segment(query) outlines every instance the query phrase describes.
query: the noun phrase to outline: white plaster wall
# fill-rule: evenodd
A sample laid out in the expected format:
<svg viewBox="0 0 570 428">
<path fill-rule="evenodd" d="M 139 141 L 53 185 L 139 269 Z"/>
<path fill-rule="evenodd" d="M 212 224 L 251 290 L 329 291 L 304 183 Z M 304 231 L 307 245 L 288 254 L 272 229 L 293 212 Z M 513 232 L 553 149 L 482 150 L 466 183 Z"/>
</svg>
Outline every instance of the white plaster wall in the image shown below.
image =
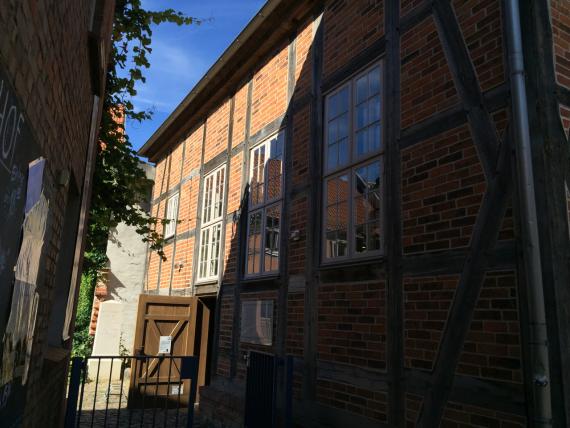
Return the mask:
<svg viewBox="0 0 570 428">
<path fill-rule="evenodd" d="M 123 303 L 116 301 L 105 301 L 100 304 L 99 313 L 97 321 L 97 328 L 95 336 L 92 354 L 94 356 L 113 356 L 119 354 L 119 346 L 121 333 L 123 314 Z M 113 368 L 110 367 L 111 360 L 99 359 L 88 360 L 90 377 L 99 371 L 99 379 L 108 379 L 110 374 L 113 379 L 118 379 L 120 375 L 120 360 L 113 360 Z"/>
<path fill-rule="evenodd" d="M 142 241 L 142 237 L 136 233 L 135 227 L 121 223 L 111 232 L 107 247 L 107 256 L 109 260 L 109 271 L 107 279 L 107 295 L 105 302 L 112 301 L 121 303 L 122 313 L 120 324 L 120 334 L 122 344 L 130 355 L 133 355 L 134 337 L 138 303 L 138 299 L 143 290 L 144 278 L 146 266 L 147 244 Z M 114 343 L 110 333 L 100 326 L 100 314 L 96 332 L 96 340 L 104 341 L 107 336 L 109 341 Z M 154 179 L 154 167 L 147 164 L 142 164 L 148 178 Z M 118 355 L 120 351 L 118 343 L 114 354 Z"/>
</svg>

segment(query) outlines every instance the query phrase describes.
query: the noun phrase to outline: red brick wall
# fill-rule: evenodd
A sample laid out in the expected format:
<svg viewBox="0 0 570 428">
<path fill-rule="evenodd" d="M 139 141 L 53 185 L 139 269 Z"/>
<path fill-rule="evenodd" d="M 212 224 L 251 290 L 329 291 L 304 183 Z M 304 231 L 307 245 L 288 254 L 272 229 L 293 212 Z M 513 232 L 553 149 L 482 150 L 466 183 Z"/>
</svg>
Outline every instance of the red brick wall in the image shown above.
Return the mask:
<svg viewBox="0 0 570 428">
<path fill-rule="evenodd" d="M 325 18 L 324 27 L 324 43 L 323 70 L 325 79 L 340 68 L 345 65 L 356 55 L 381 37 L 384 33 L 383 1 L 379 0 L 336 0 L 327 2 L 324 13 Z"/>
<path fill-rule="evenodd" d="M 233 323 L 234 305 L 234 300 L 233 289 L 226 290 L 218 303 L 220 306 L 220 320 L 219 335 L 215 339 L 218 343 L 218 350 L 219 356 L 217 362 L 217 374 L 221 376 L 228 377 L 230 376 L 230 354 L 232 347 Z"/>
<path fill-rule="evenodd" d="M 64 0 L 52 3 L 25 0 L 17 2 L 4 2 L 0 8 L 0 65 L 14 91 L 24 113 L 26 126 L 31 128 L 33 138 L 47 162 L 47 176 L 50 183 L 57 183 L 61 172 L 67 170 L 72 174 L 74 185 L 81 186 L 84 178 L 94 99 L 92 91 L 88 39 L 91 24 L 92 2 L 76 2 L 72 0 Z M 34 333 L 30 368 L 26 388 L 27 397 L 23 426 L 57 426 L 64 395 L 66 360 L 57 367 L 47 367 L 44 357 L 48 347 L 47 334 L 52 306 L 56 264 L 62 243 L 66 205 L 67 187 L 54 185 L 50 200 L 50 211 L 51 229 L 48 233 L 49 239 L 44 245 L 47 250 L 47 258 L 42 269 L 45 274 L 45 281 L 37 287 L 40 299 Z M 95 33 L 100 31 L 108 52 L 109 32 L 113 1 L 107 3 L 101 28 L 94 28 Z M 13 421 L 2 421 L 8 425 Z"/>
<path fill-rule="evenodd" d="M 411 148 L 402 152 L 402 197 L 403 243 L 404 253 L 414 253 L 463 247 L 469 244 L 471 234 L 486 186 L 481 166 L 467 126 L 463 125 L 420 143 Z"/>
<path fill-rule="evenodd" d="M 254 75 L 253 80 L 251 123 L 250 135 L 253 135 L 265 126 L 283 114 L 287 108 L 288 44 L 284 44 L 279 46 L 276 53 L 265 64 L 261 65 Z"/>
<path fill-rule="evenodd" d="M 557 82 L 565 87 L 570 88 L 570 4 L 564 0 L 554 0 L 550 2 L 552 23 L 556 74 Z"/>
<path fill-rule="evenodd" d="M 386 284 L 381 278 L 365 280 L 345 278 L 339 266 L 339 281 L 322 283 L 306 271 L 310 250 L 308 222 L 311 203 L 309 189 L 321 183 L 312 183 L 309 171 L 312 107 L 311 103 L 313 23 L 309 21 L 294 29 L 296 36 L 295 82 L 292 104 L 287 105 L 288 39 L 276 43 L 271 54 L 243 75 L 252 76 L 251 128 L 246 130 L 248 79 L 224 94 L 226 98 L 203 120 L 207 121 L 205 162 L 227 149 L 229 119 L 229 98 L 234 100 L 232 148 L 242 143 L 246 135 L 254 135 L 287 111 L 290 115 L 292 140 L 287 147 L 291 156 L 291 168 L 286 171 L 294 194 L 284 211 L 291 229 L 300 239 L 287 239 L 289 292 L 287 296 L 285 351 L 301 359 L 305 356 L 306 316 L 304 282 L 317 290 L 317 360 L 382 373 L 386 368 Z M 468 248 L 487 184 L 469 126 L 467 121 L 403 150 L 401 154 L 403 257 L 407 258 Z M 487 273 L 457 370 L 458 374 L 496 383 L 521 386 L 523 381 L 517 272 L 497 271 Z M 401 36 L 401 129 L 407 129 L 461 103 L 433 18 L 429 16 Z M 405 324 L 404 363 L 406 369 L 420 374 L 433 368 L 459 278 L 458 274 L 412 276 L 406 273 L 403 282 Z M 383 35 L 384 2 L 376 0 L 329 0 L 323 16 L 323 80 L 332 79 Z M 453 4 L 482 90 L 487 91 L 505 83 L 503 31 L 500 0 L 466 1 L 453 0 Z M 237 225 L 230 220 L 225 224 L 224 291 L 220 303 L 217 374 L 224 377 L 230 376 L 233 331 L 234 299 L 237 265 Z M 378 421 L 386 421 L 386 395 L 378 391 L 370 391 L 345 382 L 318 378 L 316 399 L 320 404 Z M 504 427 L 524 424 L 524 418 L 451 402 L 446 409 L 444 426 L 469 426 L 491 420 Z M 244 158 L 240 149 L 230 160 L 227 215 L 238 211 L 243 184 Z M 182 199 L 190 211 L 180 217 L 191 231 L 197 227 L 194 217 L 200 177 L 196 175 Z M 241 299 L 278 299 L 279 278 L 259 292 L 248 280 L 243 281 Z M 240 386 L 246 372 L 242 354 L 250 349 L 274 352 L 276 347 L 262 347 L 240 343 L 236 357 L 237 382 Z M 512 202 L 502 223 L 499 239 L 507 242 L 515 239 Z M 192 149 L 187 148 L 193 167 L 185 167 L 183 177 L 199 166 L 201 131 L 194 131 Z M 557 36 L 557 69 L 564 73 L 566 50 L 565 27 L 561 25 Z M 509 111 L 500 109 L 491 115 L 499 140 L 504 140 Z M 412 427 L 420 400 L 408 394 L 406 415 Z M 402 0 L 401 12 L 402 17 L 423 3 L 417 0 Z M 177 247 L 177 256 L 184 254 L 190 264 L 192 243 L 190 238 L 188 248 Z M 295 372 L 295 396 L 300 399 L 302 376 Z M 563 2 L 553 1 L 553 10 L 564 10 Z M 171 172 L 171 187 L 180 179 Z M 570 114 L 563 110 L 564 117 L 570 124 Z M 160 284 L 166 279 L 164 265 Z M 565 22 L 558 15 L 553 22 Z M 279 324 L 277 307 L 274 322 Z M 155 271 L 152 262 L 148 273 Z"/>
<path fill-rule="evenodd" d="M 402 35 L 401 46 L 402 65 L 401 70 L 401 126 L 404 128 L 426 119 L 435 113 L 445 110 L 458 102 L 457 94 L 453 82 L 452 77 L 439 40 L 434 19 L 430 16 L 417 25 L 412 31 L 407 31 Z"/>
</svg>

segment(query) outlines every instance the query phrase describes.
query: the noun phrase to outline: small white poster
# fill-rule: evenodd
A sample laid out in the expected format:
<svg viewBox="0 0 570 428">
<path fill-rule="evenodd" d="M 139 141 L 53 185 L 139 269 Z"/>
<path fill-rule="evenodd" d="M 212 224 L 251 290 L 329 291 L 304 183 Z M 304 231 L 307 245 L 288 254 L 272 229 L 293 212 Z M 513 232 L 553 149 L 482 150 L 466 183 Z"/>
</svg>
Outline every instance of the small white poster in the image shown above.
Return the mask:
<svg viewBox="0 0 570 428">
<path fill-rule="evenodd" d="M 170 394 L 173 395 L 183 395 L 183 384 L 178 384 L 180 385 L 172 385 Z"/>
<path fill-rule="evenodd" d="M 172 336 L 160 336 L 158 353 L 161 354 L 170 354 L 171 352 Z"/>
</svg>

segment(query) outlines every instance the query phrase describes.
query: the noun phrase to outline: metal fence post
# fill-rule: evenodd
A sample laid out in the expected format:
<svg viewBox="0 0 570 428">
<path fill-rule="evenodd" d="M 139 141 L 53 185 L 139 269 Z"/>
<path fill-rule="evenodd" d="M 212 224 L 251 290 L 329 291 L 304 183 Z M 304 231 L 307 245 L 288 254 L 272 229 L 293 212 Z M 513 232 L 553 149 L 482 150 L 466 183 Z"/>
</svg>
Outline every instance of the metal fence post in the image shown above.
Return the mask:
<svg viewBox="0 0 570 428">
<path fill-rule="evenodd" d="M 293 378 L 294 360 L 292 355 L 286 356 L 285 370 L 286 374 L 285 385 L 285 428 L 292 428 L 293 416 L 292 412 L 293 390 Z"/>
<path fill-rule="evenodd" d="M 81 382 L 81 376 L 84 366 L 84 360 L 80 357 L 73 357 L 72 362 L 67 403 L 64 425 L 65 428 L 73 428 L 75 425 L 77 410 L 77 405 L 79 394 L 79 390 Z"/>
<path fill-rule="evenodd" d="M 193 428 L 194 410 L 194 406 L 196 399 L 196 390 L 198 386 L 198 357 L 182 357 L 181 367 L 180 374 L 180 379 L 190 379 L 190 388 L 188 405 L 187 422 L 187 428 Z"/>
</svg>

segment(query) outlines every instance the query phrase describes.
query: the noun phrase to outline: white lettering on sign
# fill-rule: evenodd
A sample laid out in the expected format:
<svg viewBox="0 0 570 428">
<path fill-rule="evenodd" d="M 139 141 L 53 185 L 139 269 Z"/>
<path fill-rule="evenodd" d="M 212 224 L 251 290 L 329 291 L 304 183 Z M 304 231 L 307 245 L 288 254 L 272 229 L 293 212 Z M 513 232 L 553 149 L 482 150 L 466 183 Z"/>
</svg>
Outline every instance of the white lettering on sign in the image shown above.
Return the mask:
<svg viewBox="0 0 570 428">
<path fill-rule="evenodd" d="M 160 336 L 158 353 L 161 354 L 170 354 L 171 350 L 172 336 Z"/>
<path fill-rule="evenodd" d="M 15 104 L 9 103 L 10 93 L 4 80 L 0 80 L 0 164 L 10 173 L 17 142 L 20 135 L 22 126 L 25 120 L 23 114 L 20 112 Z"/>
</svg>

